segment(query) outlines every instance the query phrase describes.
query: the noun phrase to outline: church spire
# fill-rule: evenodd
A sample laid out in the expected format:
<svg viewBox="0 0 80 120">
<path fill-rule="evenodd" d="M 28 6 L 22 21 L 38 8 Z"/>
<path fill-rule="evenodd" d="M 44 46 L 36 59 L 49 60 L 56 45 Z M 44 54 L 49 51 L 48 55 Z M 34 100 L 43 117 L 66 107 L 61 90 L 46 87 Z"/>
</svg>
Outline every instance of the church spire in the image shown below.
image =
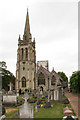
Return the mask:
<svg viewBox="0 0 80 120">
<path fill-rule="evenodd" d="M 28 41 L 26 42 L 30 41 L 31 37 L 30 28 L 29 19 L 28 8 L 27 9 L 27 14 L 26 18 L 25 27 L 24 31 L 23 40 Z"/>
<path fill-rule="evenodd" d="M 28 31 L 30 34 L 30 30 L 29 19 L 28 8 L 27 9 L 27 13 L 25 26 L 24 33 L 25 35 Z"/>
</svg>

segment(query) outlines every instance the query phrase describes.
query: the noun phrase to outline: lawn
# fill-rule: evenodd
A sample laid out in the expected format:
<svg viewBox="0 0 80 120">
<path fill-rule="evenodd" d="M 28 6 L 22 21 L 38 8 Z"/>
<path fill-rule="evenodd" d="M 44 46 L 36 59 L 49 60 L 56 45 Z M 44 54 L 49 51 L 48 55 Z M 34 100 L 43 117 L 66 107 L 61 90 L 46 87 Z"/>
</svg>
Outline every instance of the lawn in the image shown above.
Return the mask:
<svg viewBox="0 0 80 120">
<path fill-rule="evenodd" d="M 35 107 L 34 110 L 34 118 L 62 118 L 64 116 L 63 112 L 63 108 L 67 106 L 70 107 L 72 106 L 70 105 L 71 104 L 67 105 L 60 103 L 53 103 L 52 102 L 53 106 L 52 108 L 45 108 L 41 107 L 43 108 L 38 108 L 38 112 L 35 112 Z M 8 110 L 10 111 L 6 113 L 6 118 L 20 118 L 18 116 L 14 116 L 12 115 L 16 113 L 20 110 L 16 107 L 11 107 L 13 108 L 10 107 L 6 107 L 7 112 Z M 75 114 L 73 110 L 74 116 Z M 34 104 L 33 105 L 34 107 Z"/>
<path fill-rule="evenodd" d="M 70 107 L 72 106 L 70 105 L 65 105 L 61 103 L 54 103 L 52 108 L 38 108 L 38 112 L 35 112 L 34 110 L 34 118 L 62 118 L 64 116 L 63 112 L 63 108 L 67 106 Z M 75 114 L 73 110 L 74 116 Z"/>
<path fill-rule="evenodd" d="M 63 118 L 64 114 L 63 113 L 63 108 L 67 107 L 65 106 L 72 108 L 70 104 L 65 104 L 58 102 L 52 101 L 54 102 L 50 102 L 52 103 L 50 104 L 54 106 L 50 108 L 43 108 L 45 107 L 38 108 L 38 112 L 35 111 L 35 107 L 34 108 L 34 118 Z M 19 118 L 19 116 L 16 116 L 16 113 L 19 112 L 19 108 L 12 106 L 14 107 L 6 107 L 6 110 L 9 112 L 6 113 L 6 117 L 9 118 Z M 35 103 L 30 104 L 31 106 L 35 106 L 35 105 Z M 20 96 L 18 99 L 22 99 Z M 74 111 L 72 110 L 74 114 L 72 115 L 75 115 Z M 45 106 L 45 103 L 44 104 Z"/>
<path fill-rule="evenodd" d="M 13 116 L 13 114 L 17 114 L 15 113 L 19 112 L 19 108 L 15 107 L 8 107 L 4 108 L 6 109 L 6 115 L 5 113 L 6 118 L 20 118 L 17 116 Z"/>
<path fill-rule="evenodd" d="M 55 103 L 53 106 L 53 108 L 38 108 L 38 112 L 36 112 L 38 113 L 34 112 L 34 118 L 62 118 L 63 116 L 63 105 L 58 103 Z"/>
</svg>

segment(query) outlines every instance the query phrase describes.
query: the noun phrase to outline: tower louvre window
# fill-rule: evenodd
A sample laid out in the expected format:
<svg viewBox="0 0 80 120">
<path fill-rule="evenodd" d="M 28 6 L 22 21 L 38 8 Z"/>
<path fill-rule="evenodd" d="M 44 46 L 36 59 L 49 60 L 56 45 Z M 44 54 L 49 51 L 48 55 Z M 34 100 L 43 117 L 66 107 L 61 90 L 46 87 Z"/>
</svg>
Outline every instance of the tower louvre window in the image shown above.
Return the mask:
<svg viewBox="0 0 80 120">
<path fill-rule="evenodd" d="M 25 67 L 23 67 L 23 70 L 25 70 Z"/>
<path fill-rule="evenodd" d="M 22 79 L 22 87 L 26 87 L 26 80 L 24 76 Z"/>
<path fill-rule="evenodd" d="M 28 49 L 26 47 L 26 57 L 28 60 Z"/>
<path fill-rule="evenodd" d="M 21 51 L 22 53 L 22 59 L 23 61 L 23 56 L 24 54 L 23 47 Z"/>
</svg>

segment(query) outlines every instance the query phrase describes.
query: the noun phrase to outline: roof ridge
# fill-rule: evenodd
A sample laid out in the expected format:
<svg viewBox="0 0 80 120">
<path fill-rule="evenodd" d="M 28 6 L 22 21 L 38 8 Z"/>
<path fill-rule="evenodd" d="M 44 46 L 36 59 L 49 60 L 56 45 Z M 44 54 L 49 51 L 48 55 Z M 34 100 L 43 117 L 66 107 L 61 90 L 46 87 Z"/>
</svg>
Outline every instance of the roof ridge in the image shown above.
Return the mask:
<svg viewBox="0 0 80 120">
<path fill-rule="evenodd" d="M 44 69 L 50 73 L 51 73 L 51 72 L 42 66 Z"/>
</svg>

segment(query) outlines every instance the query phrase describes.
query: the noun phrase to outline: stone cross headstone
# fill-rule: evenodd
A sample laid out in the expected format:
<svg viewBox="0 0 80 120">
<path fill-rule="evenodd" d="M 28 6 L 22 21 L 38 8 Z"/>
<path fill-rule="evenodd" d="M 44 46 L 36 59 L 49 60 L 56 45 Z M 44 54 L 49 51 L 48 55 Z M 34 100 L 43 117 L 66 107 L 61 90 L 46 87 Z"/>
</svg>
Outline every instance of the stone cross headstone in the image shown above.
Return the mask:
<svg viewBox="0 0 80 120">
<path fill-rule="evenodd" d="M 8 84 L 9 88 L 8 94 L 12 94 L 11 95 L 13 94 L 13 85 L 10 81 L 10 84 Z"/>
<path fill-rule="evenodd" d="M 27 101 L 29 98 L 29 96 L 27 92 L 24 94 L 25 101 Z"/>
<path fill-rule="evenodd" d="M 13 85 L 10 81 L 10 84 L 8 84 L 9 88 L 9 91 L 12 91 L 13 89 Z"/>
<path fill-rule="evenodd" d="M 17 92 L 16 94 L 18 98 L 19 94 L 19 93 Z"/>
<path fill-rule="evenodd" d="M 42 89 L 40 92 L 41 96 L 43 93 Z"/>
<path fill-rule="evenodd" d="M 20 115 L 20 118 L 33 118 L 33 107 L 28 104 L 27 100 L 29 97 L 30 96 L 26 93 L 24 96 L 25 101 L 23 105 L 21 106 L 19 111 Z"/>
</svg>

